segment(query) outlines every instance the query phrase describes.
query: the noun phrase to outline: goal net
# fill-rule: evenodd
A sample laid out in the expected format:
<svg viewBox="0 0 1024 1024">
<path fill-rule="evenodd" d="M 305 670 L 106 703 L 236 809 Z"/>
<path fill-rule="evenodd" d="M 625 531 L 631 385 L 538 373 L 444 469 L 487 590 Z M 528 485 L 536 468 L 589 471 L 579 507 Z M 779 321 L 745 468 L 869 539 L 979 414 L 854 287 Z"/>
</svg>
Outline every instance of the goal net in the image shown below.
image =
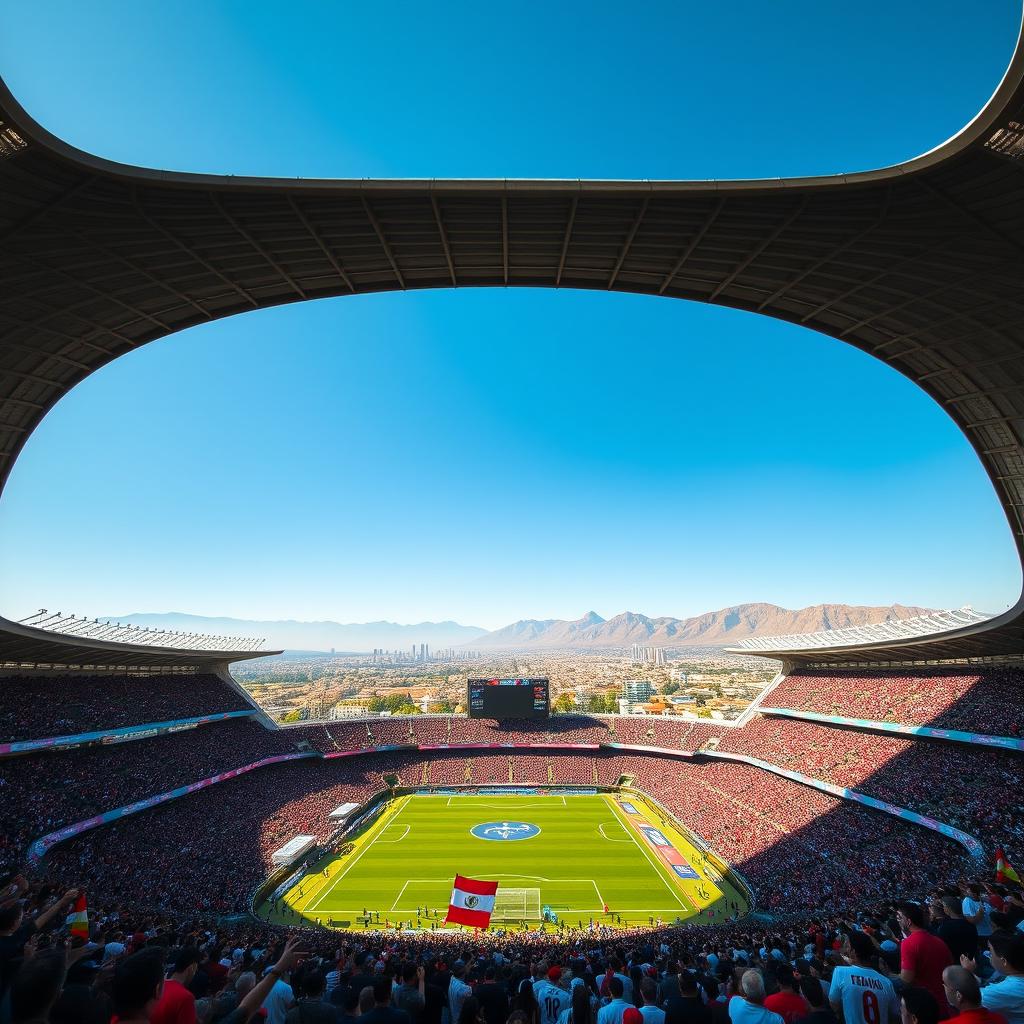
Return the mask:
<svg viewBox="0 0 1024 1024">
<path fill-rule="evenodd" d="M 492 920 L 506 921 L 527 920 L 539 920 L 541 916 L 541 901 L 539 888 L 507 888 L 499 885 L 492 914 Z"/>
</svg>

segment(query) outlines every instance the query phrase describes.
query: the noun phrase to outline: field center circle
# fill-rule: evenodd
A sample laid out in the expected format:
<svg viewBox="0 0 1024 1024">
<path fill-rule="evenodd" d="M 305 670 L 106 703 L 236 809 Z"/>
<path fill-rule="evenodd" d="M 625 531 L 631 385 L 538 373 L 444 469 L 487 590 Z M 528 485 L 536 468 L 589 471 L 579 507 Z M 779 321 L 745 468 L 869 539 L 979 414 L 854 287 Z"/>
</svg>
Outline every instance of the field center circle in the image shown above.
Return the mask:
<svg viewBox="0 0 1024 1024">
<path fill-rule="evenodd" d="M 541 833 L 541 829 L 534 824 L 520 821 L 492 821 L 479 824 L 470 829 L 470 834 L 476 838 L 489 841 L 508 842 L 520 841 L 533 838 Z"/>
</svg>

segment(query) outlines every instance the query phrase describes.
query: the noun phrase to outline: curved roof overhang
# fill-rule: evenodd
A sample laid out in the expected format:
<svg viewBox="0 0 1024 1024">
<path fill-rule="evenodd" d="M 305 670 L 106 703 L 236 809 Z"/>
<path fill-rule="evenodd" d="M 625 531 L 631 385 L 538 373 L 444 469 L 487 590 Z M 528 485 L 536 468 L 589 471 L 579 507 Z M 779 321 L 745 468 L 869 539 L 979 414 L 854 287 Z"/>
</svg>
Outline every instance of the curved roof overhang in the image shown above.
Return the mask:
<svg viewBox="0 0 1024 1024">
<path fill-rule="evenodd" d="M 85 639 L 27 626 L 0 617 L 0 671 L 13 672 L 37 667 L 75 669 L 83 668 L 108 670 L 187 669 L 198 671 L 216 671 L 219 667 L 233 662 L 280 654 L 281 651 L 251 650 L 235 651 L 186 649 Z"/>
<path fill-rule="evenodd" d="M 77 151 L 38 126 L 0 81 L 0 484 L 35 427 L 61 397 L 92 372 L 132 349 L 185 328 L 248 310 L 321 297 L 407 289 L 465 286 L 528 286 L 612 290 L 709 302 L 784 319 L 852 344 L 907 376 L 940 404 L 966 435 L 985 467 L 1010 524 L 1018 554 L 1024 556 L 1024 35 L 999 86 L 977 117 L 951 140 L 912 161 L 872 171 L 812 178 L 735 181 L 358 180 L 262 179 L 168 172 L 119 164 Z M 894 650 L 894 658 L 941 648 L 963 658 L 1024 653 L 1023 602 L 975 632 L 948 634 Z"/>
</svg>

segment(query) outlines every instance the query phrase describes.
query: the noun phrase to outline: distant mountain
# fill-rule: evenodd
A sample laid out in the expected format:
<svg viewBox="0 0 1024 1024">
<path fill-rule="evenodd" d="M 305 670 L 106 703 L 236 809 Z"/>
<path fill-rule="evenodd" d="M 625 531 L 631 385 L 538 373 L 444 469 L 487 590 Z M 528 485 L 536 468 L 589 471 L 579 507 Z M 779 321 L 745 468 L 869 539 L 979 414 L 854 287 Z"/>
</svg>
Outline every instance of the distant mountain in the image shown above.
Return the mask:
<svg viewBox="0 0 1024 1024">
<path fill-rule="evenodd" d="M 816 632 L 917 617 L 935 610 L 895 604 L 881 607 L 826 604 L 791 610 L 765 603 L 751 603 L 706 613 L 691 618 L 653 617 L 626 611 L 606 621 L 592 611 L 579 620 L 522 620 L 472 640 L 472 647 L 484 650 L 517 649 L 597 649 L 630 646 L 635 643 L 653 646 L 719 646 L 733 643 L 751 636 Z"/>
<path fill-rule="evenodd" d="M 195 633 L 266 638 L 266 649 L 284 648 L 289 650 L 366 652 L 378 648 L 391 649 L 411 649 L 412 645 L 428 644 L 432 650 L 465 645 L 487 631 L 479 627 L 465 626 L 451 621 L 404 624 L 382 621 L 358 624 L 344 624 L 331 621 L 306 622 L 291 620 L 249 620 L 225 617 L 210 617 L 171 612 L 167 613 L 137 613 L 104 617 L 116 622 Z"/>
</svg>

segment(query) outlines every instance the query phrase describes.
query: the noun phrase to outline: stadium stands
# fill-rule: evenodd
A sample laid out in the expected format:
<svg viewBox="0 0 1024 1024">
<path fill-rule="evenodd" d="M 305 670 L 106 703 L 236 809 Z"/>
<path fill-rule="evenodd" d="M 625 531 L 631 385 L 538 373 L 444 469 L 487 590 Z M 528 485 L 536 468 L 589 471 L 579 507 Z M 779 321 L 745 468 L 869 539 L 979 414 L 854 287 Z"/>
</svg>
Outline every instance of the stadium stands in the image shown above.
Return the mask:
<svg viewBox="0 0 1024 1024">
<path fill-rule="evenodd" d="M 1024 847 L 1024 808 L 1018 795 L 1024 791 L 1024 759 L 1020 755 L 984 747 L 965 755 L 963 748 L 941 741 L 916 739 L 829 726 L 798 720 L 757 716 L 742 729 L 730 732 L 719 744 L 718 750 L 747 754 L 842 787 L 855 790 L 944 821 L 986 840 L 993 849 L 997 844 L 1011 849 Z M 978 801 L 978 794 L 983 788 L 986 799 Z"/>
<path fill-rule="evenodd" d="M 285 734 L 271 733 L 261 726 L 245 719 L 221 722 L 143 740 L 0 759 L 0 791 L 3 795 L 4 812 L 0 820 L 0 857 L 22 856 L 30 841 L 59 827 L 253 762 L 271 754 L 295 750 Z"/>
<path fill-rule="evenodd" d="M 993 735 L 1024 736 L 1024 719 L 1019 698 L 1024 680 L 1024 668 L 1003 667 L 967 672 L 962 670 L 933 671 L 914 676 L 900 671 L 831 671 L 827 674 L 806 671 L 791 673 L 766 698 L 765 703 L 773 707 L 904 724 L 924 725 Z"/>
<path fill-rule="evenodd" d="M 118 728 L 240 710 L 253 710 L 253 706 L 217 676 L 206 674 L 153 675 L 144 677 L 121 675 L 64 675 L 50 676 L 34 674 L 22 676 L 5 676 L 3 697 L 0 701 L 0 743 L 73 734 L 107 728 Z"/>
</svg>

